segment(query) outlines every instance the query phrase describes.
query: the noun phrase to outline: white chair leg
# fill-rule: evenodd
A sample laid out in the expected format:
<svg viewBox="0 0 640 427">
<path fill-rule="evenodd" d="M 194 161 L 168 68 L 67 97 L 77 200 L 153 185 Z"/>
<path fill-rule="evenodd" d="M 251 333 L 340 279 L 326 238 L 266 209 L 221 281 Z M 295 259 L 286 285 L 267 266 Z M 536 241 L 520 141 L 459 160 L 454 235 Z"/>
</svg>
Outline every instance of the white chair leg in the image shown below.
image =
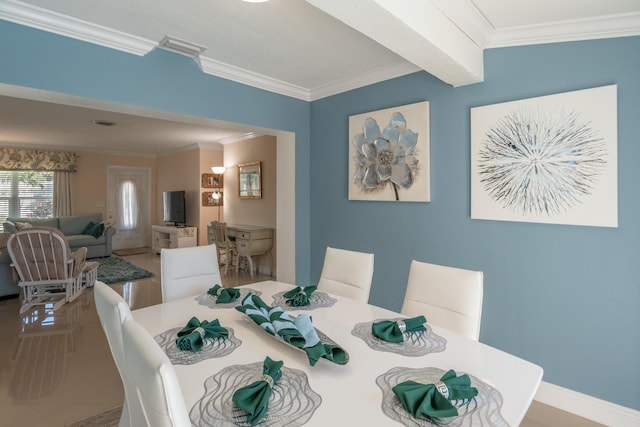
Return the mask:
<svg viewBox="0 0 640 427">
<path fill-rule="evenodd" d="M 250 274 L 250 276 L 253 280 L 254 274 L 254 269 L 252 256 L 247 256 L 249 268 Z"/>
</svg>

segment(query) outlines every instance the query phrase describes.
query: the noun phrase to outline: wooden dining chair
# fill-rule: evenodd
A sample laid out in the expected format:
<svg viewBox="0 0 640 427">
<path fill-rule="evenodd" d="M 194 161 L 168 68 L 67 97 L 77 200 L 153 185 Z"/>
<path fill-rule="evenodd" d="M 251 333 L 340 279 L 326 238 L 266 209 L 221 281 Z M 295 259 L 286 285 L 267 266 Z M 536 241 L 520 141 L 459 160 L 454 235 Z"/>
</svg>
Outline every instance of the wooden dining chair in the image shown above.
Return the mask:
<svg viewBox="0 0 640 427">
<path fill-rule="evenodd" d="M 210 288 L 217 284 L 222 285 L 222 281 L 217 260 L 216 245 L 200 246 L 168 249 L 164 248 L 161 252 L 161 286 L 163 303 L 189 296 L 193 296 L 206 293 Z"/>
<path fill-rule="evenodd" d="M 173 366 L 165 353 L 150 334 L 139 324 L 131 318 L 126 318 L 123 324 L 123 344 L 126 349 L 125 358 L 135 392 L 134 398 L 142 411 L 144 419 L 136 422 L 135 426 L 172 427 L 191 427 L 191 423 L 181 389 Z"/>
<path fill-rule="evenodd" d="M 213 221 L 211 223 L 211 229 L 213 236 L 213 240 L 216 246 L 217 252 L 217 257 L 219 265 L 222 265 L 224 260 L 224 274 L 226 275 L 235 255 L 237 263 L 237 252 L 236 243 L 229 238 L 227 224 L 223 222 Z"/>
<path fill-rule="evenodd" d="M 339 295 L 362 302 L 367 303 L 370 292 L 374 267 L 374 254 L 370 253 L 365 253 L 327 247 L 325 255 L 323 267 L 318 284 L 318 290 Z"/>
<path fill-rule="evenodd" d="M 111 351 L 112 356 L 121 378 L 125 394 L 125 398 L 119 425 L 120 427 L 142 425 L 139 423 L 145 419 L 142 410 L 135 398 L 136 389 L 131 380 L 131 376 L 125 361 L 122 328 L 124 321 L 132 317 L 130 309 L 127 303 L 113 288 L 102 282 L 96 281 L 94 287 L 94 297 L 97 313 Z"/>
<path fill-rule="evenodd" d="M 465 336 L 476 341 L 479 339 L 483 297 L 483 272 L 450 267 L 421 262 L 413 260 L 410 267 L 408 282 L 401 313 L 411 317 L 422 315 L 426 317 L 428 322 Z"/>
</svg>

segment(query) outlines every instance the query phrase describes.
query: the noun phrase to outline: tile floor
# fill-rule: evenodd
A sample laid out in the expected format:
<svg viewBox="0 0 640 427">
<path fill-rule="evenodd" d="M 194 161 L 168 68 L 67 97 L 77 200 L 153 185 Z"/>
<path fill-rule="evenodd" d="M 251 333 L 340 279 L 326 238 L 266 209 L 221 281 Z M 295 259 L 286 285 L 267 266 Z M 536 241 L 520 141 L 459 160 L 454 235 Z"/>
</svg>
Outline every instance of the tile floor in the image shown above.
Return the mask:
<svg viewBox="0 0 640 427">
<path fill-rule="evenodd" d="M 63 427 L 120 406 L 123 400 L 123 391 L 120 379 L 98 319 L 93 299 L 93 289 L 87 289 L 80 298 L 64 306 L 54 313 L 44 309 L 34 310 L 21 316 L 19 312 L 19 302 L 17 298 L 0 300 L 0 401 L 0 425 L 10 427 L 16 426 Z M 160 256 L 150 253 L 124 257 L 133 263 L 154 273 L 154 277 L 132 282 L 121 283 L 112 285 L 134 309 L 161 303 L 160 280 Z M 580 426 L 599 426 L 597 424 L 539 403 L 535 401 L 523 423 L 523 427 Z M 252 281 L 248 273 L 230 273 L 223 277 L 223 286 L 228 287 L 239 286 L 256 281 L 271 280 L 267 275 L 256 275 Z"/>
</svg>

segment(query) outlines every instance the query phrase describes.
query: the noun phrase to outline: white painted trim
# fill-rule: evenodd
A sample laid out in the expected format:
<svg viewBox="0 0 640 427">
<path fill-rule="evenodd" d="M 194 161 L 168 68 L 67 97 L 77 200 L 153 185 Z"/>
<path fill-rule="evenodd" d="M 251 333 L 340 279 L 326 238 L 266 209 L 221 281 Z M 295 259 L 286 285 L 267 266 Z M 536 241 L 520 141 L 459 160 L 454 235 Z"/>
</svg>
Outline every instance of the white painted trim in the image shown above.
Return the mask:
<svg viewBox="0 0 640 427">
<path fill-rule="evenodd" d="M 558 22 L 548 25 L 526 26 L 493 31 L 484 17 L 470 5 L 456 3 L 440 0 L 431 0 L 433 4 L 445 14 L 455 25 L 481 48 L 490 48 L 604 38 L 633 36 L 640 35 L 640 13 L 623 14 L 582 20 Z M 0 5 L 0 19 L 140 56 L 145 55 L 158 46 L 157 42 L 94 24 L 15 0 L 1 0 Z M 365 75 L 339 81 L 315 88 L 305 88 L 205 57 L 200 56 L 200 64 L 203 72 L 257 88 L 305 101 L 312 101 L 365 86 L 405 75 L 422 69 L 408 62 L 395 64 L 388 67 L 375 70 Z"/>
<path fill-rule="evenodd" d="M 370 73 L 353 78 L 340 81 L 311 89 L 310 94 L 310 100 L 312 101 L 348 91 L 394 78 L 420 71 L 420 68 L 410 63 L 402 61 L 387 67 L 379 68 L 371 71 Z"/>
<path fill-rule="evenodd" d="M 0 4 L 0 18 L 8 21 L 68 37 L 114 49 L 140 56 L 144 55 L 157 46 L 157 42 L 84 21 L 78 19 L 14 0 L 3 0 Z"/>
<path fill-rule="evenodd" d="M 535 397 L 535 400 L 542 403 L 602 424 L 612 427 L 640 426 L 640 411 L 625 407 L 562 387 L 542 381 Z"/>
<path fill-rule="evenodd" d="M 556 22 L 551 24 L 516 27 L 495 31 L 486 47 L 490 48 L 527 45 L 596 39 L 635 36 L 640 35 L 640 13 L 629 13 L 616 15 L 578 20 Z"/>
<path fill-rule="evenodd" d="M 206 57 L 201 55 L 200 60 L 203 72 L 243 84 L 299 99 L 306 101 L 310 101 L 308 89 L 272 78 Z"/>
</svg>

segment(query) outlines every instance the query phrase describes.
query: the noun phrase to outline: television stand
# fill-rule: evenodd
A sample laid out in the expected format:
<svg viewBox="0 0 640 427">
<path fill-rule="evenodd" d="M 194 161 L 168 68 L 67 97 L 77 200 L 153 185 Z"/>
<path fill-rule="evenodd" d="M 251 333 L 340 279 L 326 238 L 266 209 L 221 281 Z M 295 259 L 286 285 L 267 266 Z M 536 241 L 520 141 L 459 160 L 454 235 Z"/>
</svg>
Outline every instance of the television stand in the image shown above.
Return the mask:
<svg viewBox="0 0 640 427">
<path fill-rule="evenodd" d="M 197 246 L 197 227 L 181 226 L 174 226 L 152 225 L 152 248 L 154 252 L 160 254 L 163 248 L 177 248 Z"/>
</svg>

